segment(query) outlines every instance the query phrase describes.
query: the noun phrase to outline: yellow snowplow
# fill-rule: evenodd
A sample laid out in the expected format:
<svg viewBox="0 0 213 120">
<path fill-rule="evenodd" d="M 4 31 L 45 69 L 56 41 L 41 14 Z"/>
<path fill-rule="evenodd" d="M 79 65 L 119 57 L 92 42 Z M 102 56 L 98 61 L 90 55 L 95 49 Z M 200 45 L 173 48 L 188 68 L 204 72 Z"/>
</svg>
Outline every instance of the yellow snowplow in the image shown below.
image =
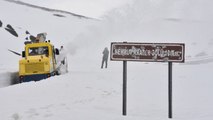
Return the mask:
<svg viewBox="0 0 213 120">
<path fill-rule="evenodd" d="M 46 37 L 45 34 L 41 34 L 41 36 L 36 38 L 35 40 L 32 40 L 25 43 L 25 49 L 22 53 L 22 58 L 23 59 L 19 60 L 19 82 L 23 82 L 36 81 L 50 77 L 59 74 L 57 67 L 56 55 L 59 55 L 59 50 L 54 48 L 54 46 L 49 42 L 51 41 L 45 41 L 44 37 Z"/>
</svg>

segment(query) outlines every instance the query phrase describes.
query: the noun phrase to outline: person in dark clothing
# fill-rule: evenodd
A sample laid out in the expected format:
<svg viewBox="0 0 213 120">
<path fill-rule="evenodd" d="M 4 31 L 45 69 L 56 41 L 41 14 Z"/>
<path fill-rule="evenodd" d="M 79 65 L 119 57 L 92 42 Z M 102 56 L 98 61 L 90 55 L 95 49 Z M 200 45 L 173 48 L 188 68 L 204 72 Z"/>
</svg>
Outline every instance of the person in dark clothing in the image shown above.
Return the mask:
<svg viewBox="0 0 213 120">
<path fill-rule="evenodd" d="M 109 51 L 107 47 L 105 47 L 104 51 L 102 53 L 103 55 L 101 68 L 103 68 L 105 62 L 105 68 L 107 68 L 108 59 Z"/>
</svg>

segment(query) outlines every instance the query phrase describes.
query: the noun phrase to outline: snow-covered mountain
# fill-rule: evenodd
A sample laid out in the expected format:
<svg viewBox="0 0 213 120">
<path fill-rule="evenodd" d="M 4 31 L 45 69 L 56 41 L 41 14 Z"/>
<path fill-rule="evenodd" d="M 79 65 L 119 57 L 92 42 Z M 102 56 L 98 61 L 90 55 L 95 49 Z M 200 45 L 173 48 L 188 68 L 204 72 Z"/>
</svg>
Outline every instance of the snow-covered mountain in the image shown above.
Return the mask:
<svg viewBox="0 0 213 120">
<path fill-rule="evenodd" d="M 2 0 L 4 1 L 0 1 L 1 6 L 0 10 L 1 14 L 0 16 L 0 20 L 2 24 L 0 28 L 1 36 L 1 42 L 5 44 L 0 48 L 2 52 L 2 53 L 7 54 L 7 55 L 3 57 L 5 58 L 0 60 L 2 65 L 10 70 L 17 70 L 18 67 L 17 64 L 19 57 L 13 55 L 8 52 L 8 48 L 9 49 L 19 52 L 23 51 L 23 47 L 25 39 L 27 36 L 25 32 L 28 31 L 33 35 L 35 35 L 42 32 L 46 32 L 48 35 L 48 39 L 52 41 L 57 46 L 55 47 L 59 47 L 62 45 L 66 46 L 66 44 L 73 40 L 75 36 L 79 34 L 85 27 L 93 23 L 95 20 L 79 15 L 67 12 L 45 8 L 28 4 L 24 4 L 23 2 L 10 0 Z M 19 37 L 16 37 L 8 32 L 6 29 L 9 24 L 17 33 Z M 13 60 L 14 61 L 10 61 L 10 65 L 4 64 L 8 59 Z M 12 64 L 13 68 L 9 68 Z M 60 35 L 57 34 L 60 33 Z"/>
<path fill-rule="evenodd" d="M 68 120 L 139 120 L 143 119 L 152 120 L 163 120 L 167 119 L 168 95 L 167 96 L 168 79 L 168 68 L 167 63 L 156 63 L 128 62 L 128 97 L 127 116 L 123 117 L 121 114 L 122 98 L 122 62 L 109 62 L 109 69 L 100 69 L 103 47 L 110 47 L 110 43 L 118 41 L 139 42 L 178 42 L 185 43 L 186 47 L 186 62 L 181 64 L 174 63 L 173 70 L 173 113 L 174 119 L 181 120 L 210 120 L 213 118 L 212 105 L 213 96 L 210 92 L 212 91 L 213 79 L 211 68 L 213 65 L 213 37 L 212 32 L 213 24 L 212 20 L 213 2 L 210 0 L 159 0 L 134 0 L 133 3 L 113 10 L 104 16 L 102 20 L 97 20 L 84 17 L 74 16 L 67 12 L 56 11 L 52 10 L 46 10 L 38 6 L 37 7 L 17 1 L 5 0 L 0 1 L 0 31 L 0 40 L 2 44 L 0 48 L 2 55 L 0 62 L 0 78 L 1 82 L 0 95 L 0 119 L 5 120 L 55 120 L 59 119 Z M 57 47 L 64 45 L 68 53 L 69 67 L 69 73 L 37 82 L 32 82 L 13 85 L 9 87 L 7 81 L 11 78 L 10 73 L 18 71 L 18 61 L 20 57 L 8 52 L 8 48 L 17 51 L 22 51 L 26 35 L 26 30 L 35 35 L 41 32 L 47 32 L 47 39 L 50 39 Z M 5 28 L 9 29 L 7 25 L 11 25 L 18 35 L 17 37 L 8 32 Z"/>
</svg>

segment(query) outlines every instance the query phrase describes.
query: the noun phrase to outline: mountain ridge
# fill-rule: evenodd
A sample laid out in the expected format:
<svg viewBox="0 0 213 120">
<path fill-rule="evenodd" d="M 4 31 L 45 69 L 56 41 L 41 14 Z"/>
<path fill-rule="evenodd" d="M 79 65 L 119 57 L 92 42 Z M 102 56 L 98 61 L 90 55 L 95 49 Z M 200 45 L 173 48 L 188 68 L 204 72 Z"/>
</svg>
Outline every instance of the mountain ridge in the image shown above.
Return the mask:
<svg viewBox="0 0 213 120">
<path fill-rule="evenodd" d="M 81 15 L 66 11 L 62 10 L 54 9 L 49 8 L 36 5 L 35 5 L 28 3 L 23 2 L 18 0 L 3 0 L 5 1 L 17 4 L 22 5 L 33 8 L 40 9 L 45 11 L 52 12 L 64 13 L 70 15 L 75 16 L 81 19 L 81 18 L 88 19 L 96 19 L 94 18 L 88 17 Z M 60 17 L 62 16 L 59 15 L 54 15 Z"/>
</svg>

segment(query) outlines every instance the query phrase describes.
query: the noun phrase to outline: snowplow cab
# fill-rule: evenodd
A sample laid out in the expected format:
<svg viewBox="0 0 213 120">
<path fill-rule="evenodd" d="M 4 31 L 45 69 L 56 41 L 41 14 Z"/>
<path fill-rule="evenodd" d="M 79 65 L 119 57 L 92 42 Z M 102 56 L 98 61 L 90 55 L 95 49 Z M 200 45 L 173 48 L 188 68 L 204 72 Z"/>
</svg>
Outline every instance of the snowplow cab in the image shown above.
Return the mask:
<svg viewBox="0 0 213 120">
<path fill-rule="evenodd" d="M 36 81 L 48 78 L 48 77 L 56 75 L 58 72 L 56 66 L 56 56 L 54 55 L 59 54 L 59 53 L 58 49 L 55 49 L 53 45 L 49 42 L 34 42 L 36 43 L 30 42 L 26 44 L 25 45 L 25 51 L 22 52 L 22 58 L 23 59 L 19 60 L 19 82 L 23 82 Z"/>
</svg>

